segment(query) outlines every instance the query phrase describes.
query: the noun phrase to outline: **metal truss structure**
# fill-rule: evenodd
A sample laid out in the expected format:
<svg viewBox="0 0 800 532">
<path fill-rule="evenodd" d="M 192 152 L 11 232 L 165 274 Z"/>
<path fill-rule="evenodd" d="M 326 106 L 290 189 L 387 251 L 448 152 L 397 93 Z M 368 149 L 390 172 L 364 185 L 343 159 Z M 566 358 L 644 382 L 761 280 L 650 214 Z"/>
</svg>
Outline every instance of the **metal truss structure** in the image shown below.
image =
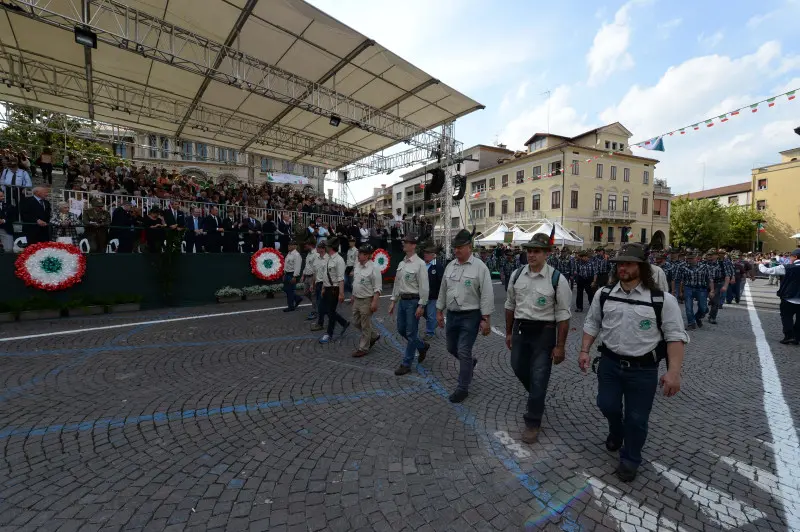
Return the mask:
<svg viewBox="0 0 800 532">
<path fill-rule="evenodd" d="M 326 87 L 271 65 L 238 49 L 212 40 L 114 0 L 5 0 L 0 6 L 9 11 L 73 32 L 77 25 L 96 33 L 98 41 L 189 72 L 328 118 L 336 115 L 342 122 L 369 132 L 424 148 L 437 141 L 439 136 L 436 132 L 422 130 L 420 126 L 381 109 L 370 106 Z M 259 126 L 242 146 L 248 146 L 257 135 L 268 133 Z M 353 162 L 345 157 L 339 157 L 345 163 Z"/>
</svg>

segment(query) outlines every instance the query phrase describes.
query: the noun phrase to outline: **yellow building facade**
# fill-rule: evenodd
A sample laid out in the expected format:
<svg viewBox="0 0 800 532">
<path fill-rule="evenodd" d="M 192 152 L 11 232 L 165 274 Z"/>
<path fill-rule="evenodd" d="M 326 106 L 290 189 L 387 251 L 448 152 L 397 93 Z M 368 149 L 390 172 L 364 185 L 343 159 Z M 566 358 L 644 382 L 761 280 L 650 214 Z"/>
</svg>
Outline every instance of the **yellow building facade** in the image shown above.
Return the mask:
<svg viewBox="0 0 800 532">
<path fill-rule="evenodd" d="M 582 238 L 585 248 L 601 245 L 617 249 L 624 242 L 650 243 L 657 249 L 669 243 L 669 211 L 672 194 L 664 181 L 655 179 L 656 159 L 634 156 L 629 147 L 631 132 L 618 122 L 572 137 L 537 132 L 526 144 L 527 152 L 518 152 L 497 166 L 469 174 L 467 189 L 468 214 L 479 231 L 487 231 L 500 222 L 515 223 L 525 228 L 545 219 L 558 222 Z"/>
<path fill-rule="evenodd" d="M 757 211 L 765 211 L 765 232 L 760 235 L 764 243 L 762 249 L 784 251 L 791 250 L 797 247 L 799 241 L 791 236 L 800 233 L 800 147 L 780 152 L 781 161 L 773 165 L 753 169 L 751 176 L 752 183 L 753 205 Z"/>
</svg>

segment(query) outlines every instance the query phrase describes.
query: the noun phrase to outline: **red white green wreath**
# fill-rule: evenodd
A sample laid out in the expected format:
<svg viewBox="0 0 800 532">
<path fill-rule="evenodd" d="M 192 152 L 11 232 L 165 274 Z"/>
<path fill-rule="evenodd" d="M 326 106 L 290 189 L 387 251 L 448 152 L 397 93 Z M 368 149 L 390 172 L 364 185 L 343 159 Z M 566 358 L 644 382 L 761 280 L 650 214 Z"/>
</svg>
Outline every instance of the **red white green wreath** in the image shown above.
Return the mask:
<svg viewBox="0 0 800 532">
<path fill-rule="evenodd" d="M 381 272 L 381 274 L 385 274 L 388 270 L 390 266 L 390 257 L 386 250 L 379 248 L 373 252 L 372 259 L 379 268 Z"/>
<path fill-rule="evenodd" d="M 251 256 L 251 270 L 254 275 L 259 278 L 266 281 L 272 281 L 281 279 L 284 271 L 284 258 L 280 252 L 273 248 L 263 248 Z"/>
<path fill-rule="evenodd" d="M 65 290 L 80 282 L 85 272 L 86 266 L 86 258 L 75 245 L 56 242 L 46 242 L 28 245 L 15 261 L 15 274 L 26 283 L 25 284 L 42 290 L 53 291 Z"/>
</svg>

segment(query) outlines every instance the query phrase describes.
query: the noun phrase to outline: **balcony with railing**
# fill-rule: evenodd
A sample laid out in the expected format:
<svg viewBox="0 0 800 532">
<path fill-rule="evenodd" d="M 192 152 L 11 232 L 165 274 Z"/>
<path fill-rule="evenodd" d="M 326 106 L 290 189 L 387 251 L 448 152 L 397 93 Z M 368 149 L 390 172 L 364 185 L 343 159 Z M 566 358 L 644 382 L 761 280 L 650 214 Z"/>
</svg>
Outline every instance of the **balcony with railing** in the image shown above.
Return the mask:
<svg viewBox="0 0 800 532">
<path fill-rule="evenodd" d="M 512 223 L 539 220 L 545 218 L 543 211 L 524 211 L 522 212 L 516 212 L 496 215 L 488 218 L 489 221 L 494 222 L 510 222 Z"/>
<path fill-rule="evenodd" d="M 636 212 L 619 210 L 595 210 L 593 213 L 593 219 L 596 221 L 625 222 L 632 222 L 636 221 L 638 216 Z"/>
</svg>

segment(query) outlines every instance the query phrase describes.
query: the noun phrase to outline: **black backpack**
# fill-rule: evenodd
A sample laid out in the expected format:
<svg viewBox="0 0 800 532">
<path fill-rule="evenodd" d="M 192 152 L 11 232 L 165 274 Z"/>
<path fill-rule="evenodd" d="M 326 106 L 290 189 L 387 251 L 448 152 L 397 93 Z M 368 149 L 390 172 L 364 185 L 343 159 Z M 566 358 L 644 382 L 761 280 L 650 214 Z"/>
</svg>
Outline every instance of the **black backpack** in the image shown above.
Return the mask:
<svg viewBox="0 0 800 532">
<path fill-rule="evenodd" d="M 615 297 L 610 295 L 613 286 L 604 286 L 600 292 L 600 311 L 601 315 L 600 319 L 601 325 L 604 314 L 604 303 L 608 300 L 629 304 L 636 305 L 648 306 L 654 309 L 657 327 L 661 336 L 661 340 L 655 348 L 657 363 L 667 358 L 667 344 L 664 338 L 662 327 L 662 314 L 664 302 L 664 292 L 659 290 L 653 290 L 650 292 L 651 298 L 650 302 L 642 301 L 637 301 Z"/>
<path fill-rule="evenodd" d="M 552 276 L 551 281 L 554 291 L 554 306 L 557 305 L 557 290 L 559 279 L 561 275 L 560 271 L 554 268 Z M 511 286 L 513 287 L 524 269 L 527 265 L 520 267 L 516 269 L 512 276 L 511 282 Z"/>
</svg>

